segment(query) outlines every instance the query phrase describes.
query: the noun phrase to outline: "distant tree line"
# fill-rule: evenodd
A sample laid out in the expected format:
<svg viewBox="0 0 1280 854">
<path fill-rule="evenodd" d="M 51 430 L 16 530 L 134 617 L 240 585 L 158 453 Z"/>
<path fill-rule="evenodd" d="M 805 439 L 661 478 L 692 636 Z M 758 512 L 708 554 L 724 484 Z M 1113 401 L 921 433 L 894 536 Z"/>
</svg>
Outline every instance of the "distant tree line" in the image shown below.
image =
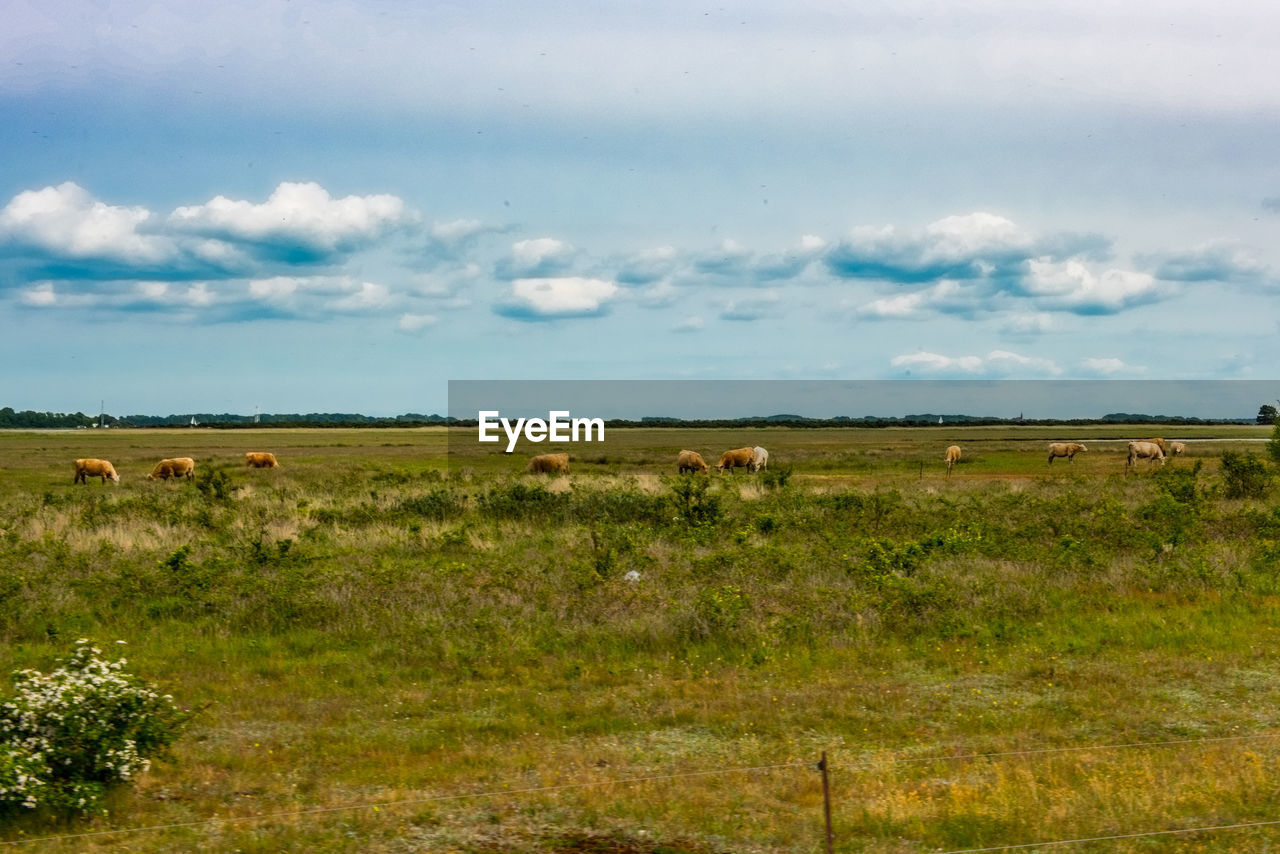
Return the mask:
<svg viewBox="0 0 1280 854">
<path fill-rule="evenodd" d="M 30 411 L 32 410 L 16 411 L 10 407 L 0 408 L 0 429 L 25 428 L 74 428 L 91 426 L 98 420 L 79 412 L 70 414 Z"/>
<path fill-rule="evenodd" d="M 373 417 L 355 413 L 261 414 L 256 416 L 225 413 L 194 413 L 165 415 L 89 416 L 79 412 L 70 414 L 16 410 L 6 407 L 0 410 L 0 429 L 29 428 L 43 429 L 92 427 L 101 420 L 104 426 L 121 428 L 176 427 L 189 426 L 194 418 L 197 426 L 218 429 L 233 429 L 273 427 L 349 427 L 476 426 L 476 420 L 412 413 L 386 417 Z M 1256 419 L 1205 419 L 1193 417 L 1123 413 L 1113 413 L 1092 419 L 1035 419 L 936 414 L 913 414 L 900 417 L 840 416 L 828 419 L 807 418 L 792 414 L 724 419 L 685 419 L 653 416 L 636 420 L 608 419 L 606 425 L 613 428 L 636 427 L 665 428 L 753 428 L 782 427 L 805 428 L 910 426 L 1091 425 L 1114 423 L 1134 423 L 1174 425 L 1203 425 L 1249 423 L 1275 423 L 1275 408 L 1264 404 Z"/>
</svg>

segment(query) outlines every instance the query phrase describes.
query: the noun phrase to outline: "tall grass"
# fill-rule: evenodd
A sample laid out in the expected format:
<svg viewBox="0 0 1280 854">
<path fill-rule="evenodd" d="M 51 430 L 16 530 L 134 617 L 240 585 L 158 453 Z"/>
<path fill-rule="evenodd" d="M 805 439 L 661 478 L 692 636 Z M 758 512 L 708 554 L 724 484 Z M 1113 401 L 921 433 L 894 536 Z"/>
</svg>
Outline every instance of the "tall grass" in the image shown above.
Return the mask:
<svg viewBox="0 0 1280 854">
<path fill-rule="evenodd" d="M 198 462 L 198 482 L 75 486 L 43 471 L 64 453 L 57 435 L 0 487 L 0 665 L 44 667 L 77 636 L 129 639 L 134 669 L 203 714 L 175 757 L 108 804 L 117 824 L 176 824 L 213 815 L 244 815 L 810 760 L 828 749 L 836 769 L 837 818 L 844 850 L 922 851 L 1280 816 L 1280 792 L 1265 782 L 1280 758 L 1272 741 L 1054 757 L 899 763 L 905 757 L 1271 732 L 1276 726 L 1280 508 L 1273 493 L 1234 499 L 1215 457 L 1126 478 L 1104 454 L 1047 470 L 1038 451 L 991 437 L 953 479 L 911 467 L 920 435 L 878 432 L 843 470 L 829 436 L 773 435 L 771 454 L 785 477 L 686 476 L 618 467 L 558 479 L 442 466 L 442 437 L 425 433 L 417 455 L 381 431 L 290 433 L 279 471 L 235 467 L 233 446 Z M 230 826 L 175 829 L 130 840 L 141 849 L 463 850 L 633 850 L 813 851 L 821 821 L 814 776 L 803 768 L 610 788 L 606 786 Z M 31 818 L 0 830 L 5 841 L 66 829 Z M 1197 850 L 1193 841 L 1117 842 L 1109 850 Z M 173 434 L 129 434 L 139 464 Z M 651 430 L 609 457 L 655 456 Z"/>
</svg>

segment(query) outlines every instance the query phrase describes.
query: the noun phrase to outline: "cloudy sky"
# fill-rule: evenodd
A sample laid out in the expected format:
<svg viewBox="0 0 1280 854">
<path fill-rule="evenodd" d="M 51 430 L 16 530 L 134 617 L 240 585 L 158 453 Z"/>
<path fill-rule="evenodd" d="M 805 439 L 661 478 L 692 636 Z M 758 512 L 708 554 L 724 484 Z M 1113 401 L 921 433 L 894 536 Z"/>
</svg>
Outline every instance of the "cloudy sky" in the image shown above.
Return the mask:
<svg viewBox="0 0 1280 854">
<path fill-rule="evenodd" d="M 193 411 L 444 411 L 447 379 L 1274 379 L 1280 362 L 1280 10 L 1252 0 L 1156 4 L 976 2 L 543 2 L 89 2 L 8 0 L 0 55 L 0 404 L 40 410 L 163 414 Z"/>
</svg>

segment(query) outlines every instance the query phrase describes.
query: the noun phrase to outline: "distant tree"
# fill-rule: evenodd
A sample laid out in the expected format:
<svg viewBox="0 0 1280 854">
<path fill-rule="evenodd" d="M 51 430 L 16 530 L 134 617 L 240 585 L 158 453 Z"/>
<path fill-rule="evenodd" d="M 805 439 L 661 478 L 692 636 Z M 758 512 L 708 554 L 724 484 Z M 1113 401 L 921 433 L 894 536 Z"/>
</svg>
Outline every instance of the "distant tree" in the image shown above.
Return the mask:
<svg viewBox="0 0 1280 854">
<path fill-rule="evenodd" d="M 1275 424 L 1278 413 L 1277 407 L 1270 404 L 1263 404 L 1259 409 L 1256 421 L 1259 424 Z"/>
</svg>

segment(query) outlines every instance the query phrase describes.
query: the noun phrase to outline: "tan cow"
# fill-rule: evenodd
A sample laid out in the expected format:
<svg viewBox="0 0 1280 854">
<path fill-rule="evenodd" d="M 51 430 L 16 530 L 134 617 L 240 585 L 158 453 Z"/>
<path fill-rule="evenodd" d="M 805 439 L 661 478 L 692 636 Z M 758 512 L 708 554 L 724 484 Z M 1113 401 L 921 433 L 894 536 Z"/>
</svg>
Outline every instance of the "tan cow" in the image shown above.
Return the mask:
<svg viewBox="0 0 1280 854">
<path fill-rule="evenodd" d="M 728 450 L 723 453 L 717 465 L 717 469 L 722 473 L 727 469 L 732 473 L 738 467 L 750 467 L 754 458 L 754 447 L 744 447 L 738 449 Z"/>
<path fill-rule="evenodd" d="M 1168 456 L 1175 457 L 1181 455 L 1186 452 L 1186 446 L 1184 442 L 1174 442 L 1169 443 L 1169 449 Z"/>
<path fill-rule="evenodd" d="M 693 472 L 705 474 L 709 472 L 709 466 L 700 454 L 696 452 L 688 450 L 683 450 L 678 453 L 677 463 L 679 473 Z"/>
<path fill-rule="evenodd" d="M 1168 455 L 1169 451 L 1166 442 L 1165 438 L 1151 438 L 1143 440 L 1138 440 L 1140 441 L 1156 445 L 1160 448 L 1162 455 Z"/>
<path fill-rule="evenodd" d="M 279 464 L 274 454 L 267 452 L 245 452 L 246 466 L 253 468 L 278 468 Z"/>
<path fill-rule="evenodd" d="M 753 455 L 751 463 L 749 467 L 749 471 L 758 472 L 766 468 L 768 463 L 769 455 L 768 451 L 764 447 L 757 446 L 753 448 Z"/>
<path fill-rule="evenodd" d="M 534 456 L 529 462 L 526 471 L 532 473 L 569 474 L 569 453 L 552 453 Z"/>
<path fill-rule="evenodd" d="M 1140 459 L 1146 459 L 1151 463 L 1158 461 L 1162 467 L 1165 463 L 1165 455 L 1160 445 L 1154 442 L 1146 441 L 1133 441 L 1128 443 L 1128 455 L 1126 465 L 1126 472 Z"/>
<path fill-rule="evenodd" d="M 159 461 L 146 479 L 150 480 L 161 479 L 166 480 L 172 477 L 183 477 L 188 480 L 194 479 L 194 460 L 190 458 L 171 458 Z"/>
<path fill-rule="evenodd" d="M 947 476 L 950 476 L 953 467 L 961 458 L 961 448 L 957 445 L 951 445 L 946 450 L 944 459 L 947 471 Z"/>
<path fill-rule="evenodd" d="M 1051 443 L 1048 447 L 1048 463 L 1051 465 L 1055 458 L 1060 457 L 1066 457 L 1070 462 L 1074 462 L 1074 456 L 1078 453 L 1083 452 L 1087 452 L 1087 447 L 1080 443 L 1071 442 L 1067 443 Z"/>
<path fill-rule="evenodd" d="M 120 479 L 110 461 L 93 458 L 83 458 L 74 460 L 75 476 L 73 482 L 87 483 L 87 476 L 99 476 L 103 484 L 108 479 L 118 484 Z"/>
</svg>

